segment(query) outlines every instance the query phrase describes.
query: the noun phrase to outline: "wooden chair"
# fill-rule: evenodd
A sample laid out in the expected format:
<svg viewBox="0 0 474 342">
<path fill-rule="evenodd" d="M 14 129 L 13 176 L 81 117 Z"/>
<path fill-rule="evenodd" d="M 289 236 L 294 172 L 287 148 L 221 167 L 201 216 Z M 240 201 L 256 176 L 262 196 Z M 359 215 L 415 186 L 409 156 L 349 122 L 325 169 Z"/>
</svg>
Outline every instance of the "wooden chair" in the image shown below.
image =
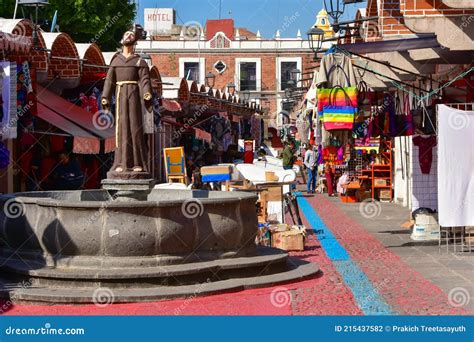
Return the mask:
<svg viewBox="0 0 474 342">
<path fill-rule="evenodd" d="M 172 150 L 167 148 L 164 152 L 165 166 L 167 178 L 168 182 L 172 183 L 175 182 L 181 183 L 187 185 L 188 181 L 187 180 L 186 164 L 185 163 L 184 150 L 181 146 L 173 150 L 180 149 L 181 151 L 181 155 L 178 162 L 172 162 L 171 157 L 167 152 L 166 150 Z M 178 171 L 175 169 L 178 168 Z"/>
</svg>

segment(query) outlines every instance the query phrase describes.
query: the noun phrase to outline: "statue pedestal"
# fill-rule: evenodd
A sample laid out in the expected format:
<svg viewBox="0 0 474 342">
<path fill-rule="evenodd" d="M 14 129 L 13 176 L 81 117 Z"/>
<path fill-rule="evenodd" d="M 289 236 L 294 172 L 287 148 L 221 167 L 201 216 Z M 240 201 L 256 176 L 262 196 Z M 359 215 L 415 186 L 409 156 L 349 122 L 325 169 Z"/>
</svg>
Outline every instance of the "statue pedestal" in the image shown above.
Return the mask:
<svg viewBox="0 0 474 342">
<path fill-rule="evenodd" d="M 114 201 L 146 201 L 148 196 L 152 190 L 155 184 L 154 179 L 108 179 L 110 178 L 102 180 L 102 188 L 110 193 Z"/>
</svg>

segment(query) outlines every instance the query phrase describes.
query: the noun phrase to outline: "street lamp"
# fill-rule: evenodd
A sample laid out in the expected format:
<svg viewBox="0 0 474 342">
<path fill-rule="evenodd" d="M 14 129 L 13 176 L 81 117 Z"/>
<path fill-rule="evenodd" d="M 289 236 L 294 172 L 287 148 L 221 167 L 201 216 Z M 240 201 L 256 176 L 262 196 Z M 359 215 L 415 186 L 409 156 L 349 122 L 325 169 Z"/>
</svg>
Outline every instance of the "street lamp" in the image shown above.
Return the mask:
<svg viewBox="0 0 474 342">
<path fill-rule="evenodd" d="M 236 89 L 236 85 L 233 83 L 231 82 L 227 84 L 227 88 L 229 93 L 232 95 L 234 95 Z"/>
<path fill-rule="evenodd" d="M 290 79 L 296 82 L 298 81 L 298 75 L 302 72 L 299 69 L 295 68 L 290 71 Z"/>
<path fill-rule="evenodd" d="M 206 85 L 210 88 L 212 89 L 213 88 L 215 84 L 215 80 L 216 76 L 211 72 L 208 72 L 206 76 L 205 77 L 206 81 Z"/>
<path fill-rule="evenodd" d="M 152 67 L 152 59 L 150 55 L 146 53 L 141 53 L 140 56 L 147 64 L 149 68 Z"/>
<path fill-rule="evenodd" d="M 318 52 L 321 51 L 322 47 L 323 39 L 324 39 L 325 31 L 319 28 L 315 27 L 312 27 L 307 33 L 309 45 L 310 49 L 314 52 L 316 58 Z"/>
<path fill-rule="evenodd" d="M 284 90 L 285 92 L 285 96 L 287 99 L 292 97 L 294 90 L 292 87 L 288 87 Z"/>
<path fill-rule="evenodd" d="M 38 34 L 38 11 L 39 7 L 43 7 L 49 5 L 49 0 L 19 0 L 15 2 L 14 14 L 14 18 L 16 18 L 16 14 L 18 5 L 26 6 L 35 7 L 35 20 L 32 35 L 33 48 L 37 49 L 37 45 L 39 41 Z"/>
<path fill-rule="evenodd" d="M 339 18 L 343 15 L 345 7 L 346 1 L 342 0 L 342 5 L 340 0 L 324 0 L 324 5 L 328 15 L 334 19 L 334 25 L 337 25 Z M 329 5 L 328 7 L 328 3 L 329 1 Z"/>
<path fill-rule="evenodd" d="M 242 91 L 243 98 L 245 102 L 248 102 L 250 98 L 250 91 L 248 90 L 244 90 L 246 91 Z"/>
</svg>

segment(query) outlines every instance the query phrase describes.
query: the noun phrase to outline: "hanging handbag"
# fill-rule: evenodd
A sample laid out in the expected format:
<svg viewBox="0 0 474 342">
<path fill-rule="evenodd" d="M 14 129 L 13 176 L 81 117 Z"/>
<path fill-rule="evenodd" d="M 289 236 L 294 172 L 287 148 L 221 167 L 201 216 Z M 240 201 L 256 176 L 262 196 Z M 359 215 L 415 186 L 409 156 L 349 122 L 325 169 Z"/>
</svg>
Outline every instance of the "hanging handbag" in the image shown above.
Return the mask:
<svg viewBox="0 0 474 342">
<path fill-rule="evenodd" d="M 334 130 L 352 130 L 354 121 L 355 114 L 357 113 L 357 87 L 351 87 L 345 88 L 337 86 L 333 88 L 329 97 L 330 100 L 329 105 L 323 107 L 323 120 L 324 126 L 327 131 Z"/>
</svg>

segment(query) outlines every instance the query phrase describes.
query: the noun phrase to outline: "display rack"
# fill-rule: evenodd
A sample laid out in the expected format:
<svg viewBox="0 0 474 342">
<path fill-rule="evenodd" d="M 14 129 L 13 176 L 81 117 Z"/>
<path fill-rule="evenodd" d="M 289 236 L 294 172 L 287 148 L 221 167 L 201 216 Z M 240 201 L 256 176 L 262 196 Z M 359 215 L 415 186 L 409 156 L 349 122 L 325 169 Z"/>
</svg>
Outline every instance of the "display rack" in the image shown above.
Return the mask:
<svg viewBox="0 0 474 342">
<path fill-rule="evenodd" d="M 392 157 L 392 142 L 388 140 L 386 141 L 381 141 L 380 150 L 380 159 L 378 162 L 371 165 L 371 172 L 372 194 L 372 200 L 375 200 L 376 190 L 381 191 L 385 190 L 389 191 L 389 197 L 385 199 L 392 200 L 393 198 L 393 190 Z"/>
</svg>

